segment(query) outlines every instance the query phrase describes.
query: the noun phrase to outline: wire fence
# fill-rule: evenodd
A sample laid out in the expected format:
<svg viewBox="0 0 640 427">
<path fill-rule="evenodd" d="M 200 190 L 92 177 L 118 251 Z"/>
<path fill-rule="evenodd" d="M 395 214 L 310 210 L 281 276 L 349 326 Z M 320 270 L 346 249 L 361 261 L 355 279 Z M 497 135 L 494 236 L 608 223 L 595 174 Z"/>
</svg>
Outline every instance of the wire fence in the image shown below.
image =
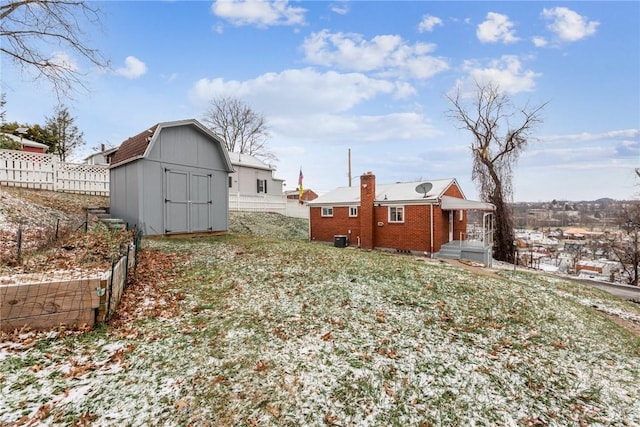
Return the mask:
<svg viewBox="0 0 640 427">
<path fill-rule="evenodd" d="M 36 224 L 25 219 L 21 219 L 16 226 L 11 227 L 5 226 L 4 229 L 0 229 L 0 265 L 13 266 L 21 265 L 25 257 L 44 248 L 50 247 L 67 236 L 71 233 L 84 227 L 88 224 L 87 218 L 80 220 L 74 219 L 62 218 L 55 216 L 51 216 L 44 219 L 40 218 L 40 222 Z"/>
</svg>

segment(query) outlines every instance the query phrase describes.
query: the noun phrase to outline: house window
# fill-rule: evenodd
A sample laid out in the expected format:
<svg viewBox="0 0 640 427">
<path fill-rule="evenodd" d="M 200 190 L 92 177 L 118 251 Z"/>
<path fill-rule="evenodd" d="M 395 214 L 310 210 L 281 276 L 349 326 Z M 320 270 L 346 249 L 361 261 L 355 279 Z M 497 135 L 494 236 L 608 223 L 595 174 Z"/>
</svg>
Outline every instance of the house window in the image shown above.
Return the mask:
<svg viewBox="0 0 640 427">
<path fill-rule="evenodd" d="M 349 217 L 357 217 L 358 215 L 358 208 L 356 207 L 349 207 Z"/>
<path fill-rule="evenodd" d="M 232 178 L 230 175 L 228 178 L 228 187 L 231 188 L 232 188 Z"/>
<path fill-rule="evenodd" d="M 332 217 L 333 215 L 333 207 L 322 207 L 321 217 Z"/>
<path fill-rule="evenodd" d="M 391 223 L 399 223 L 404 222 L 404 207 L 396 207 L 390 206 L 389 209 L 389 217 L 388 221 Z"/>
<path fill-rule="evenodd" d="M 267 193 L 267 180 L 265 179 L 258 179 L 257 182 L 257 193 Z"/>
</svg>

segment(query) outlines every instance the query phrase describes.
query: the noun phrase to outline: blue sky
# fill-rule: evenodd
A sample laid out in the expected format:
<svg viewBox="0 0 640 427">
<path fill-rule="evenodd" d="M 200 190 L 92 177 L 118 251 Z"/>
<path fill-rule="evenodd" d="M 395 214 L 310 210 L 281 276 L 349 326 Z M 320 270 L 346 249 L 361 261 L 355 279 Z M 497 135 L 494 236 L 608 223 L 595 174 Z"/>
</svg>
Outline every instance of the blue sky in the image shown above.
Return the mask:
<svg viewBox="0 0 640 427">
<path fill-rule="evenodd" d="M 278 158 L 276 176 L 286 180 L 286 190 L 295 189 L 300 167 L 304 174 L 304 186 L 320 193 L 348 184 L 348 153 L 350 148 L 353 183 L 365 171 L 372 171 L 380 183 L 456 177 L 468 198 L 478 198 L 471 176 L 470 136 L 446 115 L 450 105 L 444 96 L 459 88 L 464 95 L 474 81 L 498 83 L 518 106 L 548 103 L 542 113 L 543 121 L 514 170 L 514 201 L 589 200 L 605 197 L 628 199 L 638 197 L 640 186 L 633 169 L 640 166 L 640 2 L 562 2 L 290 1 L 183 1 L 97 2 L 104 15 L 101 28 L 86 28 L 90 43 L 112 61 L 110 71 L 94 69 L 69 52 L 60 51 L 86 75 L 90 93 L 80 91 L 65 101 L 88 143 L 74 157 L 83 158 L 103 143 L 111 147 L 158 122 L 194 118 L 201 120 L 213 96 L 236 97 L 266 117 L 271 132 L 268 145 Z M 57 100 L 49 85 L 15 68 L 2 58 L 2 91 L 6 93 L 7 120 L 43 124 L 46 116 L 51 116 Z"/>
</svg>

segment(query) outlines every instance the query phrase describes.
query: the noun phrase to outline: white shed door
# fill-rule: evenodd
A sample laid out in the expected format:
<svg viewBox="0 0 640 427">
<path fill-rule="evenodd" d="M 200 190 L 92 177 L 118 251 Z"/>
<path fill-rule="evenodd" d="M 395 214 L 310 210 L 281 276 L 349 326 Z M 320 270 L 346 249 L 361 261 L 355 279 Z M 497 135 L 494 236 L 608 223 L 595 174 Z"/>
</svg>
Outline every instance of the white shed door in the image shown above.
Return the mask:
<svg viewBox="0 0 640 427">
<path fill-rule="evenodd" d="M 165 169 L 165 233 L 178 233 L 208 231 L 212 229 L 211 175 L 185 171 Z"/>
</svg>

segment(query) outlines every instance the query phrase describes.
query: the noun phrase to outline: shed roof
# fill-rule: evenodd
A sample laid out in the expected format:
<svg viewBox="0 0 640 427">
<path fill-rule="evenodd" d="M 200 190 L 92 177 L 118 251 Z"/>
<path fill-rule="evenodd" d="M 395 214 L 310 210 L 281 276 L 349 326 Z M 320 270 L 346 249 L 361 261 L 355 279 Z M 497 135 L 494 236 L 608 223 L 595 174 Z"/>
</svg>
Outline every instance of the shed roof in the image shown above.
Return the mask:
<svg viewBox="0 0 640 427">
<path fill-rule="evenodd" d="M 414 204 L 436 204 L 451 185 L 458 184 L 454 178 L 449 179 L 444 179 L 424 181 L 401 182 L 390 184 L 376 184 L 376 189 L 375 202 L 379 202 L 387 204 L 395 203 Z M 309 205 L 360 205 L 360 186 L 354 186 L 352 187 L 340 187 L 325 194 L 310 202 Z M 432 183 L 432 187 L 426 194 L 416 191 L 416 186 L 426 182 Z"/>
<path fill-rule="evenodd" d="M 123 142 L 118 149 L 113 158 L 111 168 L 117 167 L 123 164 L 145 157 L 149 152 L 157 136 L 163 128 L 178 126 L 194 126 L 200 131 L 205 134 L 211 139 L 219 143 L 225 156 L 225 163 L 230 172 L 233 168 L 226 147 L 222 141 L 212 132 L 195 119 L 184 120 L 158 123 Z"/>
<path fill-rule="evenodd" d="M 112 165 L 115 165 L 129 161 L 134 159 L 143 157 L 147 148 L 159 125 L 160 124 L 156 124 L 151 127 L 128 139 L 123 142 L 118 149 L 112 160 Z"/>
</svg>

